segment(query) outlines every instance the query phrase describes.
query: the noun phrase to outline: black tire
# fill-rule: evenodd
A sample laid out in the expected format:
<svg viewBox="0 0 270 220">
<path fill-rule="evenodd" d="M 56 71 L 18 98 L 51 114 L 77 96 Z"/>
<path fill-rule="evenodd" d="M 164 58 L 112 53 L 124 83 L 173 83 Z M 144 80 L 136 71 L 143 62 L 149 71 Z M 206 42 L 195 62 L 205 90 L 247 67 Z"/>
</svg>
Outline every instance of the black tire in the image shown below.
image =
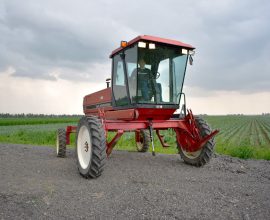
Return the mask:
<svg viewBox="0 0 270 220">
<path fill-rule="evenodd" d="M 137 151 L 140 152 L 147 152 L 149 148 L 151 140 L 150 139 L 150 134 L 149 130 L 145 129 L 141 130 L 140 131 L 140 142 L 136 142 Z"/>
<path fill-rule="evenodd" d="M 60 129 L 57 130 L 56 147 L 56 151 L 57 157 L 61 157 L 62 158 L 66 157 L 66 133 L 65 129 L 60 128 Z"/>
<path fill-rule="evenodd" d="M 106 154 L 106 142 L 105 133 L 102 125 L 99 119 L 95 117 L 82 117 L 78 124 L 76 136 L 76 150 L 77 164 L 79 172 L 83 177 L 88 178 L 95 178 L 100 176 L 103 171 L 106 160 L 107 155 Z"/>
<path fill-rule="evenodd" d="M 212 137 L 199 151 L 193 152 L 187 152 L 183 149 L 182 149 L 180 145 L 178 144 L 179 153 L 181 157 L 184 161 L 186 163 L 194 166 L 198 166 L 199 167 L 204 165 L 209 162 L 212 156 L 214 147 L 215 145 L 214 139 Z M 201 118 L 199 117 L 195 117 L 195 121 L 196 125 L 199 129 L 200 134 L 203 138 L 211 133 L 211 129 L 209 125 Z"/>
</svg>

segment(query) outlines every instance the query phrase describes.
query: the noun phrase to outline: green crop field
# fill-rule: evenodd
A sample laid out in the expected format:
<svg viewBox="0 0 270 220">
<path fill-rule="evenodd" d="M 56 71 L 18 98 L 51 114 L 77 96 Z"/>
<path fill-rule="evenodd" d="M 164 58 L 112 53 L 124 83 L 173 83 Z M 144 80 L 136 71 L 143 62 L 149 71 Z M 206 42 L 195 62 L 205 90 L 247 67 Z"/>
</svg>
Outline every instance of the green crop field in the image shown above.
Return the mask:
<svg viewBox="0 0 270 220">
<path fill-rule="evenodd" d="M 252 158 L 265 159 L 270 160 L 270 115 L 260 116 L 240 116 L 210 116 L 204 117 L 211 126 L 213 128 L 219 128 L 220 132 L 216 139 L 216 152 L 242 158 Z"/>
<path fill-rule="evenodd" d="M 31 144 L 36 145 L 46 145 L 51 146 L 55 145 L 56 131 L 58 128 L 65 127 L 68 125 L 76 125 L 80 117 L 76 116 L 59 117 L 53 116 L 55 117 L 48 117 L 43 117 L 10 117 L 0 118 L 0 142 L 5 143 Z M 71 139 L 74 140 L 74 137 Z"/>
<path fill-rule="evenodd" d="M 80 118 L 76 116 L 72 116 L 70 117 L 28 117 L 18 118 L 14 117 L 2 118 L 0 116 L 0 126 L 20 125 L 27 125 L 44 124 L 51 124 L 64 123 L 68 123 L 77 122 L 79 119 Z"/>
<path fill-rule="evenodd" d="M 202 116 L 212 127 L 220 130 L 220 133 L 216 137 L 216 144 L 215 151 L 220 154 L 225 154 L 246 159 L 249 158 L 263 159 L 270 160 L 270 116 Z M 0 118 L 0 143 L 12 143 L 25 144 L 40 145 L 55 146 L 56 130 L 70 125 L 76 126 L 76 125 L 80 117 L 35 117 L 13 118 Z M 162 132 L 165 134 L 165 140 L 172 146 L 164 150 L 155 135 L 154 139 L 157 153 L 177 153 L 174 132 L 171 130 Z M 118 143 L 115 148 L 121 150 L 136 151 L 134 133 L 125 133 Z M 74 143 L 75 135 L 72 135 L 71 139 L 72 143 L 70 147 L 74 147 Z M 109 134 L 108 139 L 112 138 L 113 134 Z"/>
</svg>

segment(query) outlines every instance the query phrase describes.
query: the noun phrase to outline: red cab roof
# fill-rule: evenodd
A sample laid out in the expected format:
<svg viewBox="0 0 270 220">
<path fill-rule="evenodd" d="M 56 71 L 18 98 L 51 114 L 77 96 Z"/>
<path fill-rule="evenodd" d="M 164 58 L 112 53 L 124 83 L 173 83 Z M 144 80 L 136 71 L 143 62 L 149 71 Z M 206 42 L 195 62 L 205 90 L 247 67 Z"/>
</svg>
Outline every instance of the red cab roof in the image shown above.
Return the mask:
<svg viewBox="0 0 270 220">
<path fill-rule="evenodd" d="M 154 42 L 162 43 L 172 45 L 183 47 L 189 49 L 196 49 L 192 45 L 184 43 L 180 41 L 173 40 L 157 37 L 146 35 L 140 35 L 128 42 L 127 46 L 129 46 L 136 43 L 141 40 L 147 41 Z M 115 54 L 125 48 L 120 47 L 116 49 L 111 53 L 110 58 Z"/>
</svg>

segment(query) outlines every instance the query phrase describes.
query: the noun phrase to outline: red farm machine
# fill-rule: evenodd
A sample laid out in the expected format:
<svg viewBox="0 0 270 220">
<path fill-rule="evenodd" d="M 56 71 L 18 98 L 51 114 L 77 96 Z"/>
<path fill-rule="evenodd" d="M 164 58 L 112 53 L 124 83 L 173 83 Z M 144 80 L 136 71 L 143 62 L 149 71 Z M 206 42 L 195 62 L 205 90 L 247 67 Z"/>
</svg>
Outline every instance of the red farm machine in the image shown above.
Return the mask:
<svg viewBox="0 0 270 220">
<path fill-rule="evenodd" d="M 155 151 L 153 139 L 155 131 L 163 147 L 168 147 L 159 131 L 170 129 L 175 130 L 177 147 L 180 155 L 185 162 L 191 165 L 197 166 L 201 166 L 210 161 L 215 143 L 213 138 L 219 131 L 212 131 L 206 122 L 202 119 L 198 117 L 194 117 L 191 110 L 186 110 L 185 96 L 182 91 L 186 68 L 188 61 L 192 64 L 192 57 L 195 48 L 188 44 L 173 40 L 144 35 L 139 36 L 128 42 L 122 41 L 120 47 L 112 52 L 110 56 L 112 59 L 112 70 L 111 79 L 106 80 L 107 88 L 85 96 L 83 102 L 83 108 L 85 116 L 80 119 L 77 127 L 73 126 L 69 126 L 65 129 L 59 129 L 57 135 L 57 157 L 65 157 L 66 151 L 66 145 L 70 144 L 70 133 L 76 133 L 76 153 L 78 169 L 81 175 L 87 178 L 95 178 L 101 175 L 105 164 L 106 159 L 111 153 L 113 148 L 121 136 L 126 132 L 135 132 L 136 147 L 139 152 L 147 152 L 150 145 L 152 148 L 152 154 L 155 155 Z M 114 132 L 115 136 L 109 141 L 107 137 L 108 132 Z M 180 111 L 180 101 L 183 97 L 182 104 Z"/>
</svg>

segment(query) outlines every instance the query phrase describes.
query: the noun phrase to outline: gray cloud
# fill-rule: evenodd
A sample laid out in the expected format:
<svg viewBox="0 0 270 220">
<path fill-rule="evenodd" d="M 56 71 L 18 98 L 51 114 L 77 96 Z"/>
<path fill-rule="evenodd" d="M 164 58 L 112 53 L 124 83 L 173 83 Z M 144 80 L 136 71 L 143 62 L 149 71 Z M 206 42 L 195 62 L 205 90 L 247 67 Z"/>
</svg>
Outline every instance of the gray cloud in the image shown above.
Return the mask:
<svg viewBox="0 0 270 220">
<path fill-rule="evenodd" d="M 147 1 L 105 1 L 53 1 L 28 1 L 23 4 L 19 1 L 3 1 L 0 4 L 0 71 L 12 65 L 15 69 L 14 76 L 18 76 L 56 80 L 54 72 L 58 72 L 57 76 L 68 80 L 89 81 L 103 81 L 110 71 L 110 61 L 108 57 L 111 51 L 117 47 L 122 39 L 129 40 L 139 34 L 147 34 L 176 39 L 192 44 L 198 49 L 195 56 L 194 66 L 188 68 L 186 84 L 208 90 L 230 90 L 246 92 L 269 91 L 270 79 L 269 71 L 270 43 L 269 13 L 270 9 L 269 1 L 260 0 L 255 2 L 250 0 L 234 1 L 229 0 L 219 1 L 208 0 L 202 1 L 184 1 L 170 0 L 165 2 Z"/>
<path fill-rule="evenodd" d="M 102 64 L 106 65 L 111 62 L 108 57 L 113 47 L 113 43 L 112 39 L 119 39 L 118 32 L 126 33 L 108 18 L 104 17 L 96 12 L 96 6 L 84 1 L 84 5 L 79 6 L 75 1 L 68 5 L 64 1 L 57 4 L 53 1 L 48 1 L 44 6 L 41 2 L 33 1 L 29 1 L 28 4 L 23 5 L 16 1 L 7 1 L 2 4 L 1 9 L 4 15 L 1 19 L 0 27 L 1 51 L 0 58 L 1 56 L 0 67 L 3 71 L 8 66 L 13 66 L 17 72 L 13 75 L 34 78 L 55 79 L 49 75 L 56 69 L 62 69 L 66 70 L 59 75 L 63 78 L 78 80 L 85 80 L 90 78 L 95 81 L 98 81 L 100 77 L 108 73 L 99 72 L 99 77 L 92 77 L 96 72 L 91 72 L 90 67 L 96 64 Z M 101 10 L 102 5 L 98 6 Z M 98 14 L 95 18 L 95 13 Z M 85 77 L 78 77 L 84 75 Z"/>
<path fill-rule="evenodd" d="M 198 53 L 196 58 L 198 62 L 195 68 L 195 72 L 193 77 L 187 79 L 190 85 L 198 86 L 214 90 L 232 90 L 244 92 L 270 91 L 270 79 L 269 72 L 270 66 L 268 60 L 270 56 L 270 30 L 268 22 L 270 18 L 269 14 L 270 4 L 266 1 L 253 2 L 249 1 L 240 1 L 236 2 L 232 2 L 225 7 L 218 10 L 210 10 L 210 14 L 203 16 L 202 28 L 207 32 L 198 44 Z"/>
</svg>

